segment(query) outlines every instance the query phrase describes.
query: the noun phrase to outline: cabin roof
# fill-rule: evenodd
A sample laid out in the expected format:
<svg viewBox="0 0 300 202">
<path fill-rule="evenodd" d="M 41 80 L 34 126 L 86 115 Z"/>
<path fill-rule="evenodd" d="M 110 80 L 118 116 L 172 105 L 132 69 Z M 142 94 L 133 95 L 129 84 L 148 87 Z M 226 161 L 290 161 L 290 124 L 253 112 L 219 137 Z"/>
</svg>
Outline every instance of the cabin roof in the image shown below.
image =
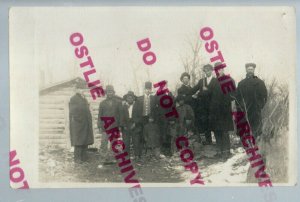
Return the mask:
<svg viewBox="0 0 300 202">
<path fill-rule="evenodd" d="M 56 83 L 52 84 L 41 89 L 40 89 L 39 93 L 40 95 L 44 95 L 57 90 L 61 88 L 68 87 L 75 85 L 77 83 L 85 83 L 85 80 L 79 77 L 74 77 L 76 78 L 71 79 Z"/>
</svg>

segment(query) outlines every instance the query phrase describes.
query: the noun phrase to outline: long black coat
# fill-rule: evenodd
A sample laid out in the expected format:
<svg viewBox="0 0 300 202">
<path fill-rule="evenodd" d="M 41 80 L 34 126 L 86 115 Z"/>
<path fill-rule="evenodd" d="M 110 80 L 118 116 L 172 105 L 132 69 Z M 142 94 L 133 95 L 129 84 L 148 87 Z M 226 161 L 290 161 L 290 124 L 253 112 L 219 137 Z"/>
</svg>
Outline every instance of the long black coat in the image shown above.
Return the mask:
<svg viewBox="0 0 300 202">
<path fill-rule="evenodd" d="M 210 82 L 211 83 L 207 84 L 207 78 L 204 78 L 200 79 L 196 86 L 193 87 L 192 92 L 193 94 L 199 91 L 196 106 L 194 110 L 195 114 L 195 125 L 198 129 L 200 133 L 203 133 L 211 129 L 212 127 L 210 126 L 209 117 L 210 106 L 211 104 L 212 91 L 215 90 L 215 85 L 219 85 L 217 79 L 213 77 Z M 204 85 L 208 90 L 203 90 Z"/>
<path fill-rule="evenodd" d="M 79 94 L 77 94 L 72 97 L 71 98 L 69 104 L 69 113 L 70 127 L 70 131 L 71 145 L 74 146 L 86 145 L 90 145 L 94 143 L 94 140 L 92 124 L 92 118 L 88 103 L 86 99 Z"/>
<path fill-rule="evenodd" d="M 261 111 L 265 105 L 267 101 L 267 94 L 268 94 L 264 81 L 255 76 L 251 76 L 253 77 L 248 77 L 239 82 L 237 90 L 237 96 L 238 106 L 242 108 L 244 110 L 243 111 L 247 112 L 248 117 L 251 128 L 254 133 L 254 135 L 257 135 L 257 130 L 260 130 L 261 122 L 262 122 Z"/>
<path fill-rule="evenodd" d="M 209 124 L 211 128 L 211 130 L 215 131 L 219 130 L 224 131 L 230 131 L 234 130 L 233 123 L 231 112 L 231 103 L 234 99 L 234 93 L 235 92 L 231 93 L 224 94 L 221 88 L 220 83 L 214 83 L 214 84 L 211 89 L 211 99 L 209 113 Z M 232 80 L 233 82 L 234 84 L 234 80 Z"/>
<path fill-rule="evenodd" d="M 114 128 L 115 127 L 119 127 L 121 123 L 120 124 L 122 109 L 122 104 L 120 100 L 116 97 L 114 97 L 109 99 L 107 98 L 104 100 L 99 104 L 98 121 L 98 128 L 104 130 L 102 131 L 106 130 L 104 127 L 104 123 L 101 119 L 101 117 L 114 117 L 115 121 L 108 129 Z"/>
</svg>

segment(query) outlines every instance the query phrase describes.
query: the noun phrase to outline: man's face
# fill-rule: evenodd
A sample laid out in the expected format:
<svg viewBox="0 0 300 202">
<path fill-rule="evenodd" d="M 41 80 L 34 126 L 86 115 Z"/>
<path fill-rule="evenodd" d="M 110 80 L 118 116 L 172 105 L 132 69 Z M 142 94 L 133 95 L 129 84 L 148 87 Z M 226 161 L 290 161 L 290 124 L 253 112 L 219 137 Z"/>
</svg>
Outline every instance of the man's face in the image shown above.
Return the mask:
<svg viewBox="0 0 300 202">
<path fill-rule="evenodd" d="M 223 68 L 218 71 L 221 76 L 224 75 L 224 68 Z"/>
<path fill-rule="evenodd" d="M 247 76 L 253 76 L 255 71 L 255 68 L 251 66 L 249 67 L 247 67 L 246 70 Z"/>
<path fill-rule="evenodd" d="M 151 89 L 146 88 L 144 91 L 146 95 L 150 95 L 151 93 Z"/>
<path fill-rule="evenodd" d="M 107 98 L 112 98 L 114 96 L 114 92 L 112 91 L 108 91 L 106 92 Z"/>
<path fill-rule="evenodd" d="M 133 105 L 134 100 L 135 99 L 131 96 L 127 96 L 126 101 L 127 103 L 131 105 L 132 103 Z"/>
<path fill-rule="evenodd" d="M 188 76 L 184 76 L 182 80 L 183 84 L 188 85 L 190 80 Z"/>
<path fill-rule="evenodd" d="M 209 77 L 212 75 L 212 70 L 208 68 L 206 68 L 203 70 L 206 76 Z"/>
</svg>

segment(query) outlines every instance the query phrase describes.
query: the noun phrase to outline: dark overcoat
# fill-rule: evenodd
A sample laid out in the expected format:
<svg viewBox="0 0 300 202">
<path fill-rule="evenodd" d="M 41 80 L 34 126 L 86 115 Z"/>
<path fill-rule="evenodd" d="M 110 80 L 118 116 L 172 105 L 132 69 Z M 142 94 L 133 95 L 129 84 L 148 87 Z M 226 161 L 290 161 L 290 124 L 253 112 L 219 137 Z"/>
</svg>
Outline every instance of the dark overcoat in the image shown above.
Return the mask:
<svg viewBox="0 0 300 202">
<path fill-rule="evenodd" d="M 213 77 L 210 82 L 211 83 L 207 84 L 207 77 L 200 79 L 196 86 L 193 87 L 192 92 L 193 94 L 199 91 L 197 99 L 197 103 L 195 109 L 194 108 L 195 116 L 195 125 L 200 133 L 203 133 L 207 131 L 211 128 L 209 121 L 209 115 L 211 100 L 212 91 L 215 90 L 214 86 L 219 84 L 217 79 Z M 204 85 L 208 89 L 206 90 L 203 89 Z"/>
<path fill-rule="evenodd" d="M 107 98 L 104 100 L 99 104 L 98 121 L 98 128 L 102 130 L 102 131 L 116 127 L 118 127 L 120 126 L 120 122 L 122 110 L 122 102 L 117 97 L 113 97 L 111 98 Z M 114 117 L 115 121 L 109 128 L 105 129 L 104 128 L 104 121 L 101 120 L 101 117 Z"/>
<path fill-rule="evenodd" d="M 246 112 L 248 117 L 248 118 L 252 131 L 254 131 L 254 135 L 256 135 L 256 130 L 260 130 L 261 122 L 262 122 L 261 111 L 265 105 L 267 101 L 267 95 L 268 93 L 264 81 L 255 76 L 251 76 L 246 78 L 239 82 L 237 90 L 237 105 L 242 108 L 242 110 Z"/>
<path fill-rule="evenodd" d="M 231 110 L 231 103 L 234 99 L 234 93 L 229 92 L 231 93 L 224 94 L 222 90 L 219 82 L 216 82 L 211 88 L 211 97 L 209 115 L 209 124 L 211 128 L 212 131 L 219 131 L 217 130 L 224 131 L 230 131 L 234 130 L 232 117 Z M 235 85 L 233 78 L 232 81 Z"/>
<path fill-rule="evenodd" d="M 94 140 L 92 124 L 92 117 L 87 100 L 79 94 L 77 94 L 70 98 L 69 107 L 70 133 L 71 145 L 71 146 L 90 145 L 94 143 Z"/>
</svg>

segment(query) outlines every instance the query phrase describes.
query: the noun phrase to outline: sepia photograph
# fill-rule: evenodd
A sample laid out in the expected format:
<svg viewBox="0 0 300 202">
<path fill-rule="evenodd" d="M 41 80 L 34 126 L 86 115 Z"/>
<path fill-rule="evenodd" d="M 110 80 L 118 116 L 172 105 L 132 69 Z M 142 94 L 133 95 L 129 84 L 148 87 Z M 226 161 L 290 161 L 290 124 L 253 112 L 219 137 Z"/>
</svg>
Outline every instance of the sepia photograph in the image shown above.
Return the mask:
<svg viewBox="0 0 300 202">
<path fill-rule="evenodd" d="M 296 53 L 296 28 L 295 9 L 290 7 L 134 7 L 11 7 L 9 14 L 10 119 L 11 120 L 10 143 L 11 150 L 16 150 L 30 188 L 116 187 L 142 186 L 149 187 L 259 186 L 295 186 L 297 182 Z"/>
</svg>

